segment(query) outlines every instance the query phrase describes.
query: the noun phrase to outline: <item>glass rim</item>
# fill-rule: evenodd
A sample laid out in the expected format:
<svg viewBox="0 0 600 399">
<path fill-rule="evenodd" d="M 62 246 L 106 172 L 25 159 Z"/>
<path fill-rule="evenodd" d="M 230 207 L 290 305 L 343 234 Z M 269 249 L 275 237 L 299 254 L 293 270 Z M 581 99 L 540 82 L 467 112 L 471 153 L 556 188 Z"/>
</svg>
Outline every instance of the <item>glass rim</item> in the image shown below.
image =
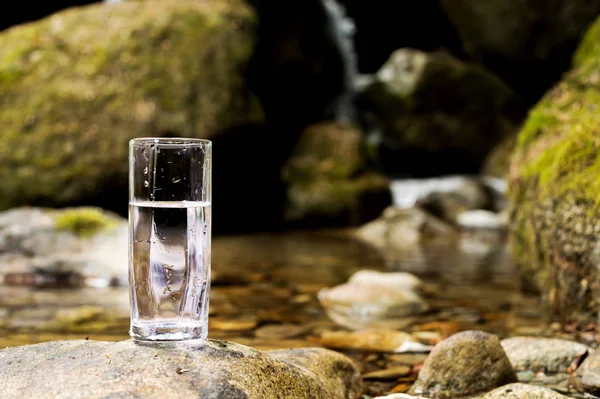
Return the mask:
<svg viewBox="0 0 600 399">
<path fill-rule="evenodd" d="M 163 137 L 140 137 L 129 140 L 129 144 L 133 146 L 155 144 L 163 146 L 165 145 L 170 146 L 211 146 L 212 142 L 211 140 L 195 138 L 164 137 Z"/>
</svg>

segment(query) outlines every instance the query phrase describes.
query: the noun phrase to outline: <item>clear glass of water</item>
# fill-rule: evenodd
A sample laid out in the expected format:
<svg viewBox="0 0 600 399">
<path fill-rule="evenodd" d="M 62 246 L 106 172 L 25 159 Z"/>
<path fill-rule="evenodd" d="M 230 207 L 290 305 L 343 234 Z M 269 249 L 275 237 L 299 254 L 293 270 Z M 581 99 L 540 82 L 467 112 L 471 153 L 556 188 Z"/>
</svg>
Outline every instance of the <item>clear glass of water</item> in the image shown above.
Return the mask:
<svg viewBox="0 0 600 399">
<path fill-rule="evenodd" d="M 130 141 L 129 210 L 129 277 L 131 308 L 131 319 L 130 334 L 136 341 L 161 341 L 195 339 L 206 339 L 208 331 L 208 311 L 210 287 L 211 245 L 211 168 L 212 144 L 209 140 L 178 138 L 139 138 Z"/>
</svg>

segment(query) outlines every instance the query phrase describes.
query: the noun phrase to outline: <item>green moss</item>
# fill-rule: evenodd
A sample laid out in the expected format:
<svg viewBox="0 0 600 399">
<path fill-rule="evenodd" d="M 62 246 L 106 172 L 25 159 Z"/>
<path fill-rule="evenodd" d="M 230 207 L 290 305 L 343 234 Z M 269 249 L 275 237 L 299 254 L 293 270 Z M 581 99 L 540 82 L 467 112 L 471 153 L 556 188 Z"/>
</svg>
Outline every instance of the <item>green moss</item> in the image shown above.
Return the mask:
<svg viewBox="0 0 600 399">
<path fill-rule="evenodd" d="M 519 164 L 520 180 L 535 179 L 540 200 L 551 197 L 559 198 L 571 192 L 577 192 L 580 198 L 600 207 L 600 141 L 597 133 L 600 126 L 600 116 L 596 109 L 600 103 L 600 93 L 595 89 L 578 90 L 570 85 L 562 84 L 545 98 L 532 113 L 520 135 L 518 149 L 521 158 Z"/>
<path fill-rule="evenodd" d="M 556 116 L 547 113 L 545 110 L 536 108 L 530 112 L 529 116 L 522 129 L 519 135 L 517 144 L 520 149 L 522 149 L 531 143 L 542 134 L 542 129 L 548 127 L 555 126 L 558 122 Z"/>
<path fill-rule="evenodd" d="M 77 208 L 61 211 L 56 217 L 54 227 L 56 231 L 65 231 L 70 232 L 81 237 L 89 237 L 110 227 L 115 225 L 115 221 L 106 216 L 100 209 L 92 208 Z"/>
</svg>

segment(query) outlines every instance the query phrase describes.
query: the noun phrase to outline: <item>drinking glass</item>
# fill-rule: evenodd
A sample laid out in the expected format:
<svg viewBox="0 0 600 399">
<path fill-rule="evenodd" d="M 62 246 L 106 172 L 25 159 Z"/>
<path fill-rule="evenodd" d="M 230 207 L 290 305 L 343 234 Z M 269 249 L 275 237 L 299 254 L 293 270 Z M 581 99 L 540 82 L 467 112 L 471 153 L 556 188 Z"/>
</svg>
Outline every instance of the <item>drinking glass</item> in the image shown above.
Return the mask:
<svg viewBox="0 0 600 399">
<path fill-rule="evenodd" d="M 195 339 L 206 339 L 208 331 L 208 312 L 210 285 L 211 245 L 211 157 L 212 143 L 207 140 L 182 138 L 138 138 L 130 141 L 129 208 L 129 276 L 131 311 L 130 335 L 137 341 L 161 341 Z"/>
</svg>

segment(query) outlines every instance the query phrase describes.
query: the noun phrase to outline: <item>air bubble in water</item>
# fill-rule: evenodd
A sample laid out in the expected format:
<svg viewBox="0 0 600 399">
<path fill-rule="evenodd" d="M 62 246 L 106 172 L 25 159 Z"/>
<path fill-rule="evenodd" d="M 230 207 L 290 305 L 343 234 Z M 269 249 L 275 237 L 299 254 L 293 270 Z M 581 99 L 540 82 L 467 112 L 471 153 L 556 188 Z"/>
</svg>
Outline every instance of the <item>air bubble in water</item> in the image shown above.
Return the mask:
<svg viewBox="0 0 600 399">
<path fill-rule="evenodd" d="M 144 181 L 144 185 L 145 187 L 149 187 L 149 182 L 148 181 Z"/>
<path fill-rule="evenodd" d="M 145 167 L 143 173 L 146 174 L 148 173 L 148 167 Z"/>
</svg>

